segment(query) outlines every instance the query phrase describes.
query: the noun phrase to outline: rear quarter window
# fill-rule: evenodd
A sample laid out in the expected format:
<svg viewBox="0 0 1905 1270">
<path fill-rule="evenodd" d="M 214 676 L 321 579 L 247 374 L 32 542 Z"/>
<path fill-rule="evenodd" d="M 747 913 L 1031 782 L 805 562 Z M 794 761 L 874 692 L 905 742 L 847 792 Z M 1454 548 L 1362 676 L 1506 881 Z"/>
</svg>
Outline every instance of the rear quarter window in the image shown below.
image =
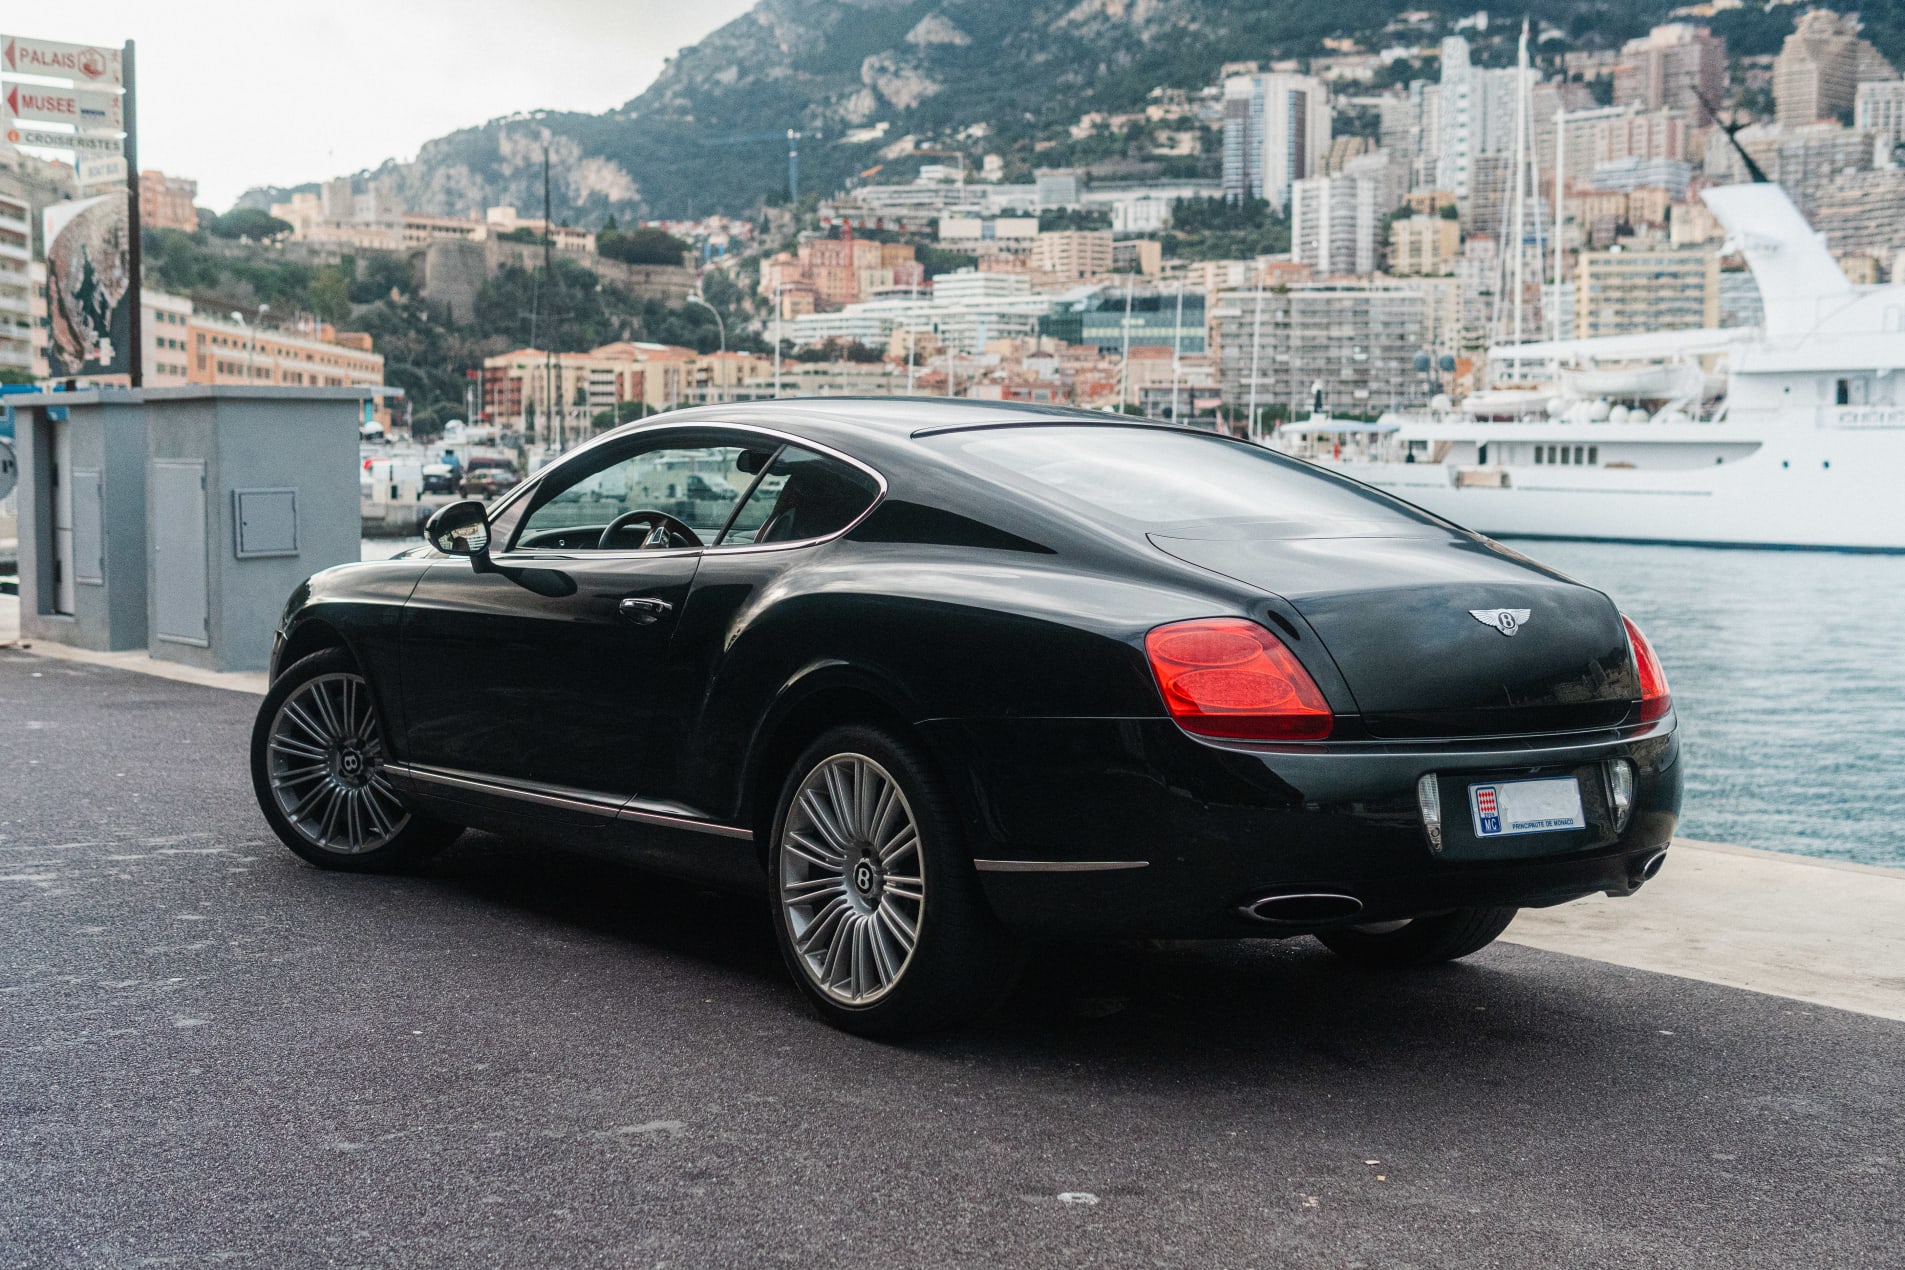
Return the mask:
<svg viewBox="0 0 1905 1270">
<path fill-rule="evenodd" d="M 1053 425 L 978 429 L 926 437 L 924 442 L 955 454 L 975 472 L 1003 486 L 1081 506 L 1147 530 L 1204 524 L 1260 527 L 1263 535 L 1404 532 L 1432 521 L 1378 491 L 1366 489 L 1255 445 L 1206 434 L 1162 428 L 1107 425 Z"/>
</svg>

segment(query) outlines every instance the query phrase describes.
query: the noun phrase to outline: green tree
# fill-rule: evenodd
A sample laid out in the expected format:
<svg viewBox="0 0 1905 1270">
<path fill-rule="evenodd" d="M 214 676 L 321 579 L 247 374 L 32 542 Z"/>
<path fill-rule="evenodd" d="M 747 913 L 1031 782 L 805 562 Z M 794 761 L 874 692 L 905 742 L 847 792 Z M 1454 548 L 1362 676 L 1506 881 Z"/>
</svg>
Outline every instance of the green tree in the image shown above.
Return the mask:
<svg viewBox="0 0 1905 1270">
<path fill-rule="evenodd" d="M 247 239 L 253 241 L 271 241 L 289 234 L 293 227 L 287 222 L 262 209 L 249 207 L 240 207 L 211 220 L 210 234 L 223 239 Z"/>
<path fill-rule="evenodd" d="M 690 244 L 656 227 L 639 227 L 629 231 L 621 231 L 610 224 L 597 234 L 597 252 L 604 257 L 628 264 L 681 265 L 685 254 L 691 251 Z"/>
<path fill-rule="evenodd" d="M 351 278 L 341 266 L 327 265 L 318 269 L 306 292 L 307 303 L 312 312 L 325 321 L 336 323 L 347 320 L 351 314 Z"/>
</svg>

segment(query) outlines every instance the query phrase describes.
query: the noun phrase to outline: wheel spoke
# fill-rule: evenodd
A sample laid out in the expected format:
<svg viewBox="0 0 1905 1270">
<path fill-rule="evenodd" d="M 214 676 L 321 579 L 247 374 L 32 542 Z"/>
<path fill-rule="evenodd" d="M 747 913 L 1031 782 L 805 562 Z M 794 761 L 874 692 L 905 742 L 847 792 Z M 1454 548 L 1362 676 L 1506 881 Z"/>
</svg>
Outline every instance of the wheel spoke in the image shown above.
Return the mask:
<svg viewBox="0 0 1905 1270">
<path fill-rule="evenodd" d="M 783 896 L 788 902 L 814 903 L 825 897 L 845 893 L 845 880 L 837 875 L 825 875 L 785 884 L 782 889 Z"/>
<path fill-rule="evenodd" d="M 881 909 L 877 909 L 867 922 L 867 934 L 870 950 L 873 954 L 882 987 L 887 986 L 896 981 L 899 975 L 903 954 L 897 954 L 888 946 L 887 931 L 879 919 Z"/>
<path fill-rule="evenodd" d="M 303 741 L 275 734 L 269 742 L 269 748 L 279 752 L 322 761 L 328 760 L 328 754 L 326 750 Z"/>
<path fill-rule="evenodd" d="M 890 843 L 879 849 L 882 866 L 889 869 L 907 856 L 915 853 L 916 845 L 916 835 L 909 823 L 894 838 Z"/>
<path fill-rule="evenodd" d="M 884 895 L 903 899 L 919 905 L 923 900 L 923 880 L 915 877 L 898 877 L 890 875 L 885 880 Z"/>
<path fill-rule="evenodd" d="M 844 894 L 830 901 L 815 913 L 809 924 L 797 939 L 797 949 L 804 954 L 810 954 L 821 944 L 832 928 L 850 909 L 850 904 Z"/>
<path fill-rule="evenodd" d="M 783 843 L 783 852 L 797 857 L 815 868 L 839 875 L 844 871 L 844 856 L 826 854 L 825 848 L 790 830 Z"/>
<path fill-rule="evenodd" d="M 326 732 L 322 726 L 294 699 L 286 702 L 283 708 L 286 716 L 301 728 L 320 746 L 328 746 L 332 738 Z"/>
<path fill-rule="evenodd" d="M 847 837 L 833 819 L 822 795 L 817 790 L 806 790 L 801 797 L 801 805 L 810 822 L 825 840 L 828 848 L 843 857 L 850 844 Z"/>
<path fill-rule="evenodd" d="M 893 935 L 899 943 L 904 954 L 910 954 L 917 940 L 917 931 L 913 923 L 889 905 L 883 904 L 876 910 L 878 918 Z"/>
</svg>

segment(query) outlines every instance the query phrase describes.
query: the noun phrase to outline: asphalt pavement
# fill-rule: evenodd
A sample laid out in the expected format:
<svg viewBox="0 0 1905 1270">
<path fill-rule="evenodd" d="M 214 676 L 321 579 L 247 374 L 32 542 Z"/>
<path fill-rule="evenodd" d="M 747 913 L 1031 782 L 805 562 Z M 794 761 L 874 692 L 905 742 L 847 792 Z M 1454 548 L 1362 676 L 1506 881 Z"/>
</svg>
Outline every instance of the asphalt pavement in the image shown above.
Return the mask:
<svg viewBox="0 0 1905 1270">
<path fill-rule="evenodd" d="M 838 1035 L 807 1014 L 778 961 L 762 903 L 666 883 L 612 863 L 472 834 L 418 875 L 367 878 L 314 871 L 274 842 L 251 802 L 244 748 L 256 697 L 0 650 L 0 1266 L 716 1266 L 1881 1266 L 1905 1263 L 1905 1023 L 1503 944 L 1456 966 L 1392 977 L 1347 971 L 1312 943 L 1044 949 L 997 1017 L 963 1035 L 893 1046 Z"/>
</svg>

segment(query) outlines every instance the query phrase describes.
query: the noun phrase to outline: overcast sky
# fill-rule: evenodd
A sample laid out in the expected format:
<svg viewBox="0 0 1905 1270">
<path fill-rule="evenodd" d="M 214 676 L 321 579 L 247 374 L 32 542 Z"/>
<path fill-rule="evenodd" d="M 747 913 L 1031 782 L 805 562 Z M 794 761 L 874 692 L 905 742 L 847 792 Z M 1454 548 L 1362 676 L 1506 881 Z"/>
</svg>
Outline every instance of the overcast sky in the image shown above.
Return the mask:
<svg viewBox="0 0 1905 1270">
<path fill-rule="evenodd" d="M 249 185 L 295 183 L 357 171 L 390 157 L 411 158 L 423 141 L 494 117 L 539 108 L 602 111 L 632 99 L 654 79 L 667 56 L 749 9 L 753 0 L 515 0 L 324 0 L 317 4 L 283 4 L 265 0 L 86 0 L 82 5 L 12 6 L 5 33 L 75 43 L 118 45 L 128 38 L 138 41 L 141 164 L 199 180 L 199 204 L 223 211 Z"/>
</svg>

